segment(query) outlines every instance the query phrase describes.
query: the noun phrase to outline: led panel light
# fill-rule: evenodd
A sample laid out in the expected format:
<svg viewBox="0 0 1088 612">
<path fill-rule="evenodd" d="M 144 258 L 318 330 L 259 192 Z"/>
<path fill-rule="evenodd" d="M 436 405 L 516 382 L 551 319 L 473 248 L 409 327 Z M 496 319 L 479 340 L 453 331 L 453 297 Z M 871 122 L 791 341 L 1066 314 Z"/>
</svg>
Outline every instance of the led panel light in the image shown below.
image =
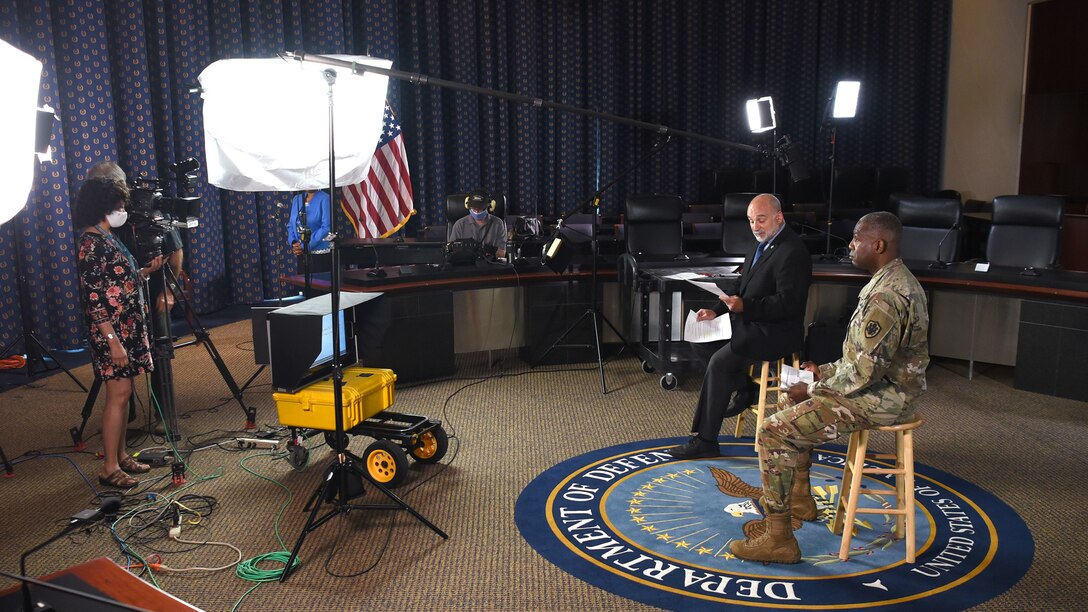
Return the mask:
<svg viewBox="0 0 1088 612">
<path fill-rule="evenodd" d="M 750 130 L 754 133 L 760 133 L 772 130 L 776 128 L 776 118 L 772 99 L 769 95 L 761 98 L 748 100 L 746 104 L 747 113 Z"/>
<path fill-rule="evenodd" d="M 834 103 L 832 113 L 832 118 L 853 118 L 856 114 L 860 90 L 860 81 L 840 81 L 837 85 L 834 97 Z"/>
</svg>

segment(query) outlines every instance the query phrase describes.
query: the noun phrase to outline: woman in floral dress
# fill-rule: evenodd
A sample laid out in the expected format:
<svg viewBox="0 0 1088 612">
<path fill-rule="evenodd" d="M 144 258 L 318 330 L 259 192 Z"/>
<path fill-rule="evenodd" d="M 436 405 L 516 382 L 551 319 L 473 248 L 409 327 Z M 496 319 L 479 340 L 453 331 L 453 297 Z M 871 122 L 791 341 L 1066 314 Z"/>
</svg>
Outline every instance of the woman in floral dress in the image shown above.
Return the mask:
<svg viewBox="0 0 1088 612">
<path fill-rule="evenodd" d="M 88 179 L 80 190 L 73 213 L 75 224 L 84 229 L 78 241 L 78 267 L 82 301 L 93 367 L 106 389 L 106 404 L 102 418 L 102 437 L 104 449 L 104 463 L 98 478 L 103 485 L 129 489 L 139 483 L 130 473 L 145 473 L 151 469 L 126 453 L 126 406 L 132 391 L 133 377 L 153 369 L 144 301 L 141 291 L 143 280 L 162 265 L 162 256 L 157 257 L 142 269 L 133 256 L 111 231 L 125 223 L 127 216 L 124 208 L 130 194 L 124 182 L 107 178 Z"/>
</svg>

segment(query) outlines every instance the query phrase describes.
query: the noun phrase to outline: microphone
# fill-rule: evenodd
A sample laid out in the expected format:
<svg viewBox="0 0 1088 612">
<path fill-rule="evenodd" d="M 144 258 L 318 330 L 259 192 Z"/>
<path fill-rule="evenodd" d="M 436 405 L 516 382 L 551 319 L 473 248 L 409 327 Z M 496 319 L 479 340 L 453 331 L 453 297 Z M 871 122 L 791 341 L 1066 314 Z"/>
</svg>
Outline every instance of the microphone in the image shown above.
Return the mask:
<svg viewBox="0 0 1088 612">
<path fill-rule="evenodd" d="M 829 232 L 823 229 L 803 223 L 792 223 L 802 228 L 812 230 L 819 234 L 829 238 L 828 242 L 830 245 L 830 237 L 843 242 L 843 247 L 838 248 L 833 251 L 820 255 L 820 261 L 833 261 L 839 263 L 849 263 L 849 256 L 840 254 L 845 247 L 848 252 L 849 241 L 842 237 Z"/>
<path fill-rule="evenodd" d="M 105 500 L 97 510 L 85 510 L 73 515 L 70 521 L 60 532 L 44 542 L 25 552 L 20 558 L 20 575 L 26 576 L 26 560 L 29 556 L 70 533 L 81 526 L 93 524 L 105 517 L 115 516 L 121 507 L 121 501 L 119 497 L 113 496 Z M 28 582 L 22 581 L 22 589 L 24 610 L 30 611 L 35 609 L 31 596 Z"/>
<path fill-rule="evenodd" d="M 367 277 L 374 278 L 383 278 L 387 276 L 386 271 L 381 266 L 379 260 L 379 249 L 372 241 L 371 246 L 374 252 L 374 263 L 371 269 L 365 273 Z"/>
<path fill-rule="evenodd" d="M 927 266 L 931 269 L 945 269 L 948 267 L 947 263 L 943 262 L 941 258 L 941 254 L 944 242 L 954 231 L 959 229 L 958 221 L 950 227 L 942 237 L 938 244 L 936 257 L 936 261 Z"/>
</svg>

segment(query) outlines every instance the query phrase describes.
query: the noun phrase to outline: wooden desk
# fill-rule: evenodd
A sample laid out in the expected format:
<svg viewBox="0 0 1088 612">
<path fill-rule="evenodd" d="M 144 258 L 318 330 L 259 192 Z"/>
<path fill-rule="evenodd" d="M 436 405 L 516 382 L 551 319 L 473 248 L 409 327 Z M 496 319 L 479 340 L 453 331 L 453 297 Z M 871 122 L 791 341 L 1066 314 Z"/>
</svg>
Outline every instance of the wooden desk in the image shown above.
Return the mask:
<svg viewBox="0 0 1088 612">
<path fill-rule="evenodd" d="M 1020 269 L 993 267 L 986 273 L 975 272 L 973 264 L 952 264 L 941 270 L 928 269 L 929 262 L 906 262 L 930 295 L 931 321 L 931 355 L 974 361 L 1016 366 L 1016 388 L 1088 401 L 1086 392 L 1061 381 L 1079 381 L 1083 347 L 1088 345 L 1088 273 L 1059 270 L 1041 270 L 1038 277 L 1020 276 Z M 588 304 L 590 272 L 585 266 L 560 275 L 539 267 L 441 270 L 432 267 L 414 268 L 402 275 L 400 268 L 387 268 L 387 278 L 367 278 L 365 270 L 346 271 L 342 291 L 379 291 L 420 301 L 418 306 L 408 304 L 404 311 L 431 312 L 440 293 L 453 293 L 451 314 L 443 326 L 456 327 L 458 352 L 529 346 L 541 337 L 556 337 L 568 315 L 580 315 Z M 859 288 L 869 281 L 869 275 L 847 263 L 814 263 L 808 321 L 827 321 L 851 316 Z M 614 267 L 599 270 L 605 315 L 615 323 L 626 320 Z M 501 339 L 502 347 L 464 341 L 475 331 L 480 338 Z M 313 286 L 328 291 L 328 275 L 318 275 Z M 508 328 L 492 324 L 497 313 L 513 321 Z M 471 322 L 474 312 L 487 314 L 475 328 Z M 621 329 L 629 339 L 638 336 L 636 328 Z M 540 334 L 524 332 L 522 327 L 542 326 Z M 301 277 L 295 276 L 284 280 L 301 287 Z M 689 265 L 703 265 L 695 259 Z"/>
<path fill-rule="evenodd" d="M 138 578 L 119 566 L 108 558 L 102 557 L 45 576 L 40 580 L 104 598 L 123 604 L 157 612 L 190 611 L 200 612 L 200 610 Z M 47 602 L 60 612 L 69 611 L 91 612 L 98 610 L 120 609 L 68 593 L 32 585 L 30 589 L 34 600 Z M 22 608 L 22 590 L 17 586 L 0 592 L 0 609 L 15 610 Z"/>
</svg>

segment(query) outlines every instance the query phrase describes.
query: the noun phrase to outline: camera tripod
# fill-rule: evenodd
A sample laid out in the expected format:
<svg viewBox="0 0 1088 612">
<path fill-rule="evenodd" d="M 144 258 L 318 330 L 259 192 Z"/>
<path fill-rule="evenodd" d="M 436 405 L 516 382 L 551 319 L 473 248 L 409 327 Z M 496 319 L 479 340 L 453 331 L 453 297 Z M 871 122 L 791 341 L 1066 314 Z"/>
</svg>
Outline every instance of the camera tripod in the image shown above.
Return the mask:
<svg viewBox="0 0 1088 612">
<path fill-rule="evenodd" d="M 163 287 L 173 295 L 176 304 L 181 306 L 187 323 L 194 335 L 194 340 L 174 346 L 168 300 L 164 302 L 164 308 L 162 313 L 153 312 L 159 291 L 151 300 L 153 345 L 155 361 L 155 368 L 152 373 L 152 386 L 156 394 L 167 435 L 173 440 L 180 440 L 174 392 L 172 362 L 174 349 L 197 343 L 202 344 L 208 352 L 232 394 L 232 398 L 239 403 L 246 416 L 246 429 L 255 428 L 255 408 L 245 406 L 243 399 L 243 394 L 216 348 L 207 329 L 201 323 L 178 284 L 178 279 L 168 264 L 164 264 L 160 271 Z M 85 401 L 81 425 L 70 430 L 73 442 L 78 447 L 82 445 L 82 437 L 101 388 L 102 380 L 96 377 Z M 130 398 L 129 423 L 135 419 L 134 399 Z"/>
</svg>

